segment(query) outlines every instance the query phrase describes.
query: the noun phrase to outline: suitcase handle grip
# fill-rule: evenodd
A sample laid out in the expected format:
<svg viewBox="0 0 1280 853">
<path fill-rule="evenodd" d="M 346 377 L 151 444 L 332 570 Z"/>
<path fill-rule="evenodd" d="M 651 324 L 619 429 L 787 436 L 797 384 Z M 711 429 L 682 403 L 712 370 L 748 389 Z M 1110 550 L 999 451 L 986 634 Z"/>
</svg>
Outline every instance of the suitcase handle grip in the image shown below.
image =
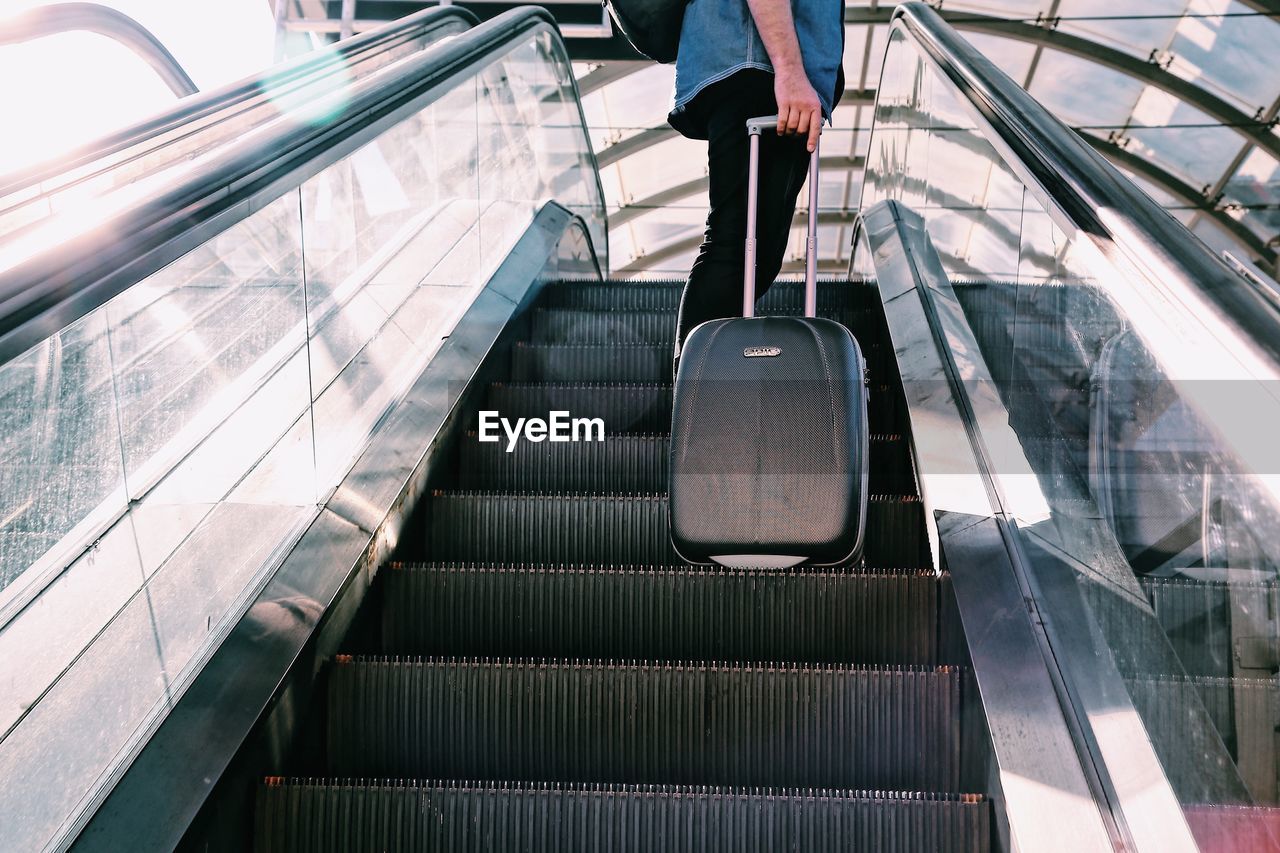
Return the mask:
<svg viewBox="0 0 1280 853">
<path fill-rule="evenodd" d="M 750 118 L 746 124 L 750 142 L 744 280 L 743 317 L 753 317 L 755 313 L 755 285 L 757 238 L 756 231 L 760 135 L 766 128 L 777 128 L 778 115 Z M 817 210 L 818 196 L 818 183 L 820 127 L 815 149 L 810 156 L 808 181 L 809 195 L 805 265 L 804 316 L 816 317 Z"/>
</svg>

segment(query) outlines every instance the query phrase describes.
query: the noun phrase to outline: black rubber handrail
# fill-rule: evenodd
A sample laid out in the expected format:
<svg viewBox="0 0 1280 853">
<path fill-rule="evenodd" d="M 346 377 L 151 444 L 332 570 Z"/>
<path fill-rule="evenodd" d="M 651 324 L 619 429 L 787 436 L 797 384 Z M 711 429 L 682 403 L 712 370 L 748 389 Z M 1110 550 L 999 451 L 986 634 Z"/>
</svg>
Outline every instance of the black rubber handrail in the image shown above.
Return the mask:
<svg viewBox="0 0 1280 853">
<path fill-rule="evenodd" d="M 907 2 L 896 7 L 891 21 L 919 47 L 960 94 L 986 119 L 1002 144 L 1012 155 L 1007 164 L 1076 228 L 1090 236 L 1102 252 L 1125 267 L 1142 271 L 1143 280 L 1162 292 L 1174 303 L 1185 302 L 1179 294 L 1198 294 L 1204 297 L 1280 370 L 1280 310 L 1248 286 L 1217 255 L 1103 157 L 959 35 L 934 9 L 921 2 Z"/>
<path fill-rule="evenodd" d="M 292 189 L 431 101 L 446 83 L 537 28 L 545 30 L 565 56 L 563 41 L 551 13 L 539 7 L 514 8 L 446 42 L 403 60 L 380 75 L 352 83 L 341 107 L 321 124 L 280 122 L 264 127 L 251 138 L 232 144 L 199 170 L 190 170 L 145 198 L 131 201 L 93 227 L 37 252 L 0 273 L 0 364 L 9 360 L 102 305 L 116 295 Z M 600 198 L 604 199 L 589 139 L 585 141 Z M 573 77 L 569 75 L 581 123 L 586 124 Z"/>
<path fill-rule="evenodd" d="M 477 24 L 479 19 L 468 10 L 453 5 L 430 8 L 404 17 L 379 28 L 271 67 L 256 75 L 181 100 L 170 107 L 135 124 L 116 131 L 48 161 L 7 174 L 0 174 L 0 200 L 72 170 L 83 169 L 94 162 L 144 144 L 192 122 L 204 119 L 217 120 L 218 114 L 247 108 L 270 98 L 272 90 L 303 82 L 312 75 L 319 79 L 348 67 L 362 59 L 440 29 L 455 28 L 460 32 Z M 87 171 L 75 179 L 82 180 L 95 173 Z M 113 161 L 105 166 L 104 171 L 119 164 Z"/>
</svg>

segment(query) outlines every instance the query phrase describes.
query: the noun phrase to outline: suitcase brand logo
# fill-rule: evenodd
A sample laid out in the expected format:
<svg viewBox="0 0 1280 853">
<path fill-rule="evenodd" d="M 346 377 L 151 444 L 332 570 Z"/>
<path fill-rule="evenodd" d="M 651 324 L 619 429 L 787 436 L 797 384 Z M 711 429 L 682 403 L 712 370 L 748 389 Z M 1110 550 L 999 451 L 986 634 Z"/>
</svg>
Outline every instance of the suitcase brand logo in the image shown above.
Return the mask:
<svg viewBox="0 0 1280 853">
<path fill-rule="evenodd" d="M 750 358 L 757 357 L 774 357 L 780 355 L 782 351 L 780 347 L 772 346 L 752 346 L 744 349 L 743 353 L 744 357 Z"/>
</svg>

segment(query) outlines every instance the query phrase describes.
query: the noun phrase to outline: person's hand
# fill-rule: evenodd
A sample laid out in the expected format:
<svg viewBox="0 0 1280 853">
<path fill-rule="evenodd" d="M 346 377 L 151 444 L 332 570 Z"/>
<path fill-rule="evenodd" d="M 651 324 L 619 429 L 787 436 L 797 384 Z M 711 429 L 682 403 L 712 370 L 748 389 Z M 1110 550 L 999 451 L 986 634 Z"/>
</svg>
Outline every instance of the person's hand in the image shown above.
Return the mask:
<svg viewBox="0 0 1280 853">
<path fill-rule="evenodd" d="M 777 131 L 779 135 L 808 135 L 807 150 L 811 153 L 815 150 L 822 122 L 821 102 L 803 70 L 795 72 L 775 72 L 775 93 L 778 109 L 778 122 Z"/>
</svg>

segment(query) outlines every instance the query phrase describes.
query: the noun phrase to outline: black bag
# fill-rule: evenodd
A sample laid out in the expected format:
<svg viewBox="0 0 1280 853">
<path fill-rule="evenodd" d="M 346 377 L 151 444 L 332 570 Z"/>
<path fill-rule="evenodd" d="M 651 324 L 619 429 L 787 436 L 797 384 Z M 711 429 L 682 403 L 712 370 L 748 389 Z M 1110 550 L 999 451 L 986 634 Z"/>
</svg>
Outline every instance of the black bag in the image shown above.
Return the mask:
<svg viewBox="0 0 1280 853">
<path fill-rule="evenodd" d="M 682 349 L 674 391 L 670 465 L 669 523 L 673 545 L 686 562 L 780 568 L 802 563 L 837 564 L 861 559 L 867 500 L 868 432 L 863 356 L 850 331 L 838 322 L 816 318 L 816 219 L 818 151 L 810 157 L 810 192 L 804 317 L 754 317 L 756 185 L 760 131 L 776 126 L 777 116 L 748 121 L 751 147 L 743 318 L 708 321 L 691 330 Z"/>
<path fill-rule="evenodd" d="M 607 0 L 606 4 L 619 29 L 638 52 L 659 63 L 672 63 L 676 59 L 685 9 L 689 0 Z"/>
</svg>

